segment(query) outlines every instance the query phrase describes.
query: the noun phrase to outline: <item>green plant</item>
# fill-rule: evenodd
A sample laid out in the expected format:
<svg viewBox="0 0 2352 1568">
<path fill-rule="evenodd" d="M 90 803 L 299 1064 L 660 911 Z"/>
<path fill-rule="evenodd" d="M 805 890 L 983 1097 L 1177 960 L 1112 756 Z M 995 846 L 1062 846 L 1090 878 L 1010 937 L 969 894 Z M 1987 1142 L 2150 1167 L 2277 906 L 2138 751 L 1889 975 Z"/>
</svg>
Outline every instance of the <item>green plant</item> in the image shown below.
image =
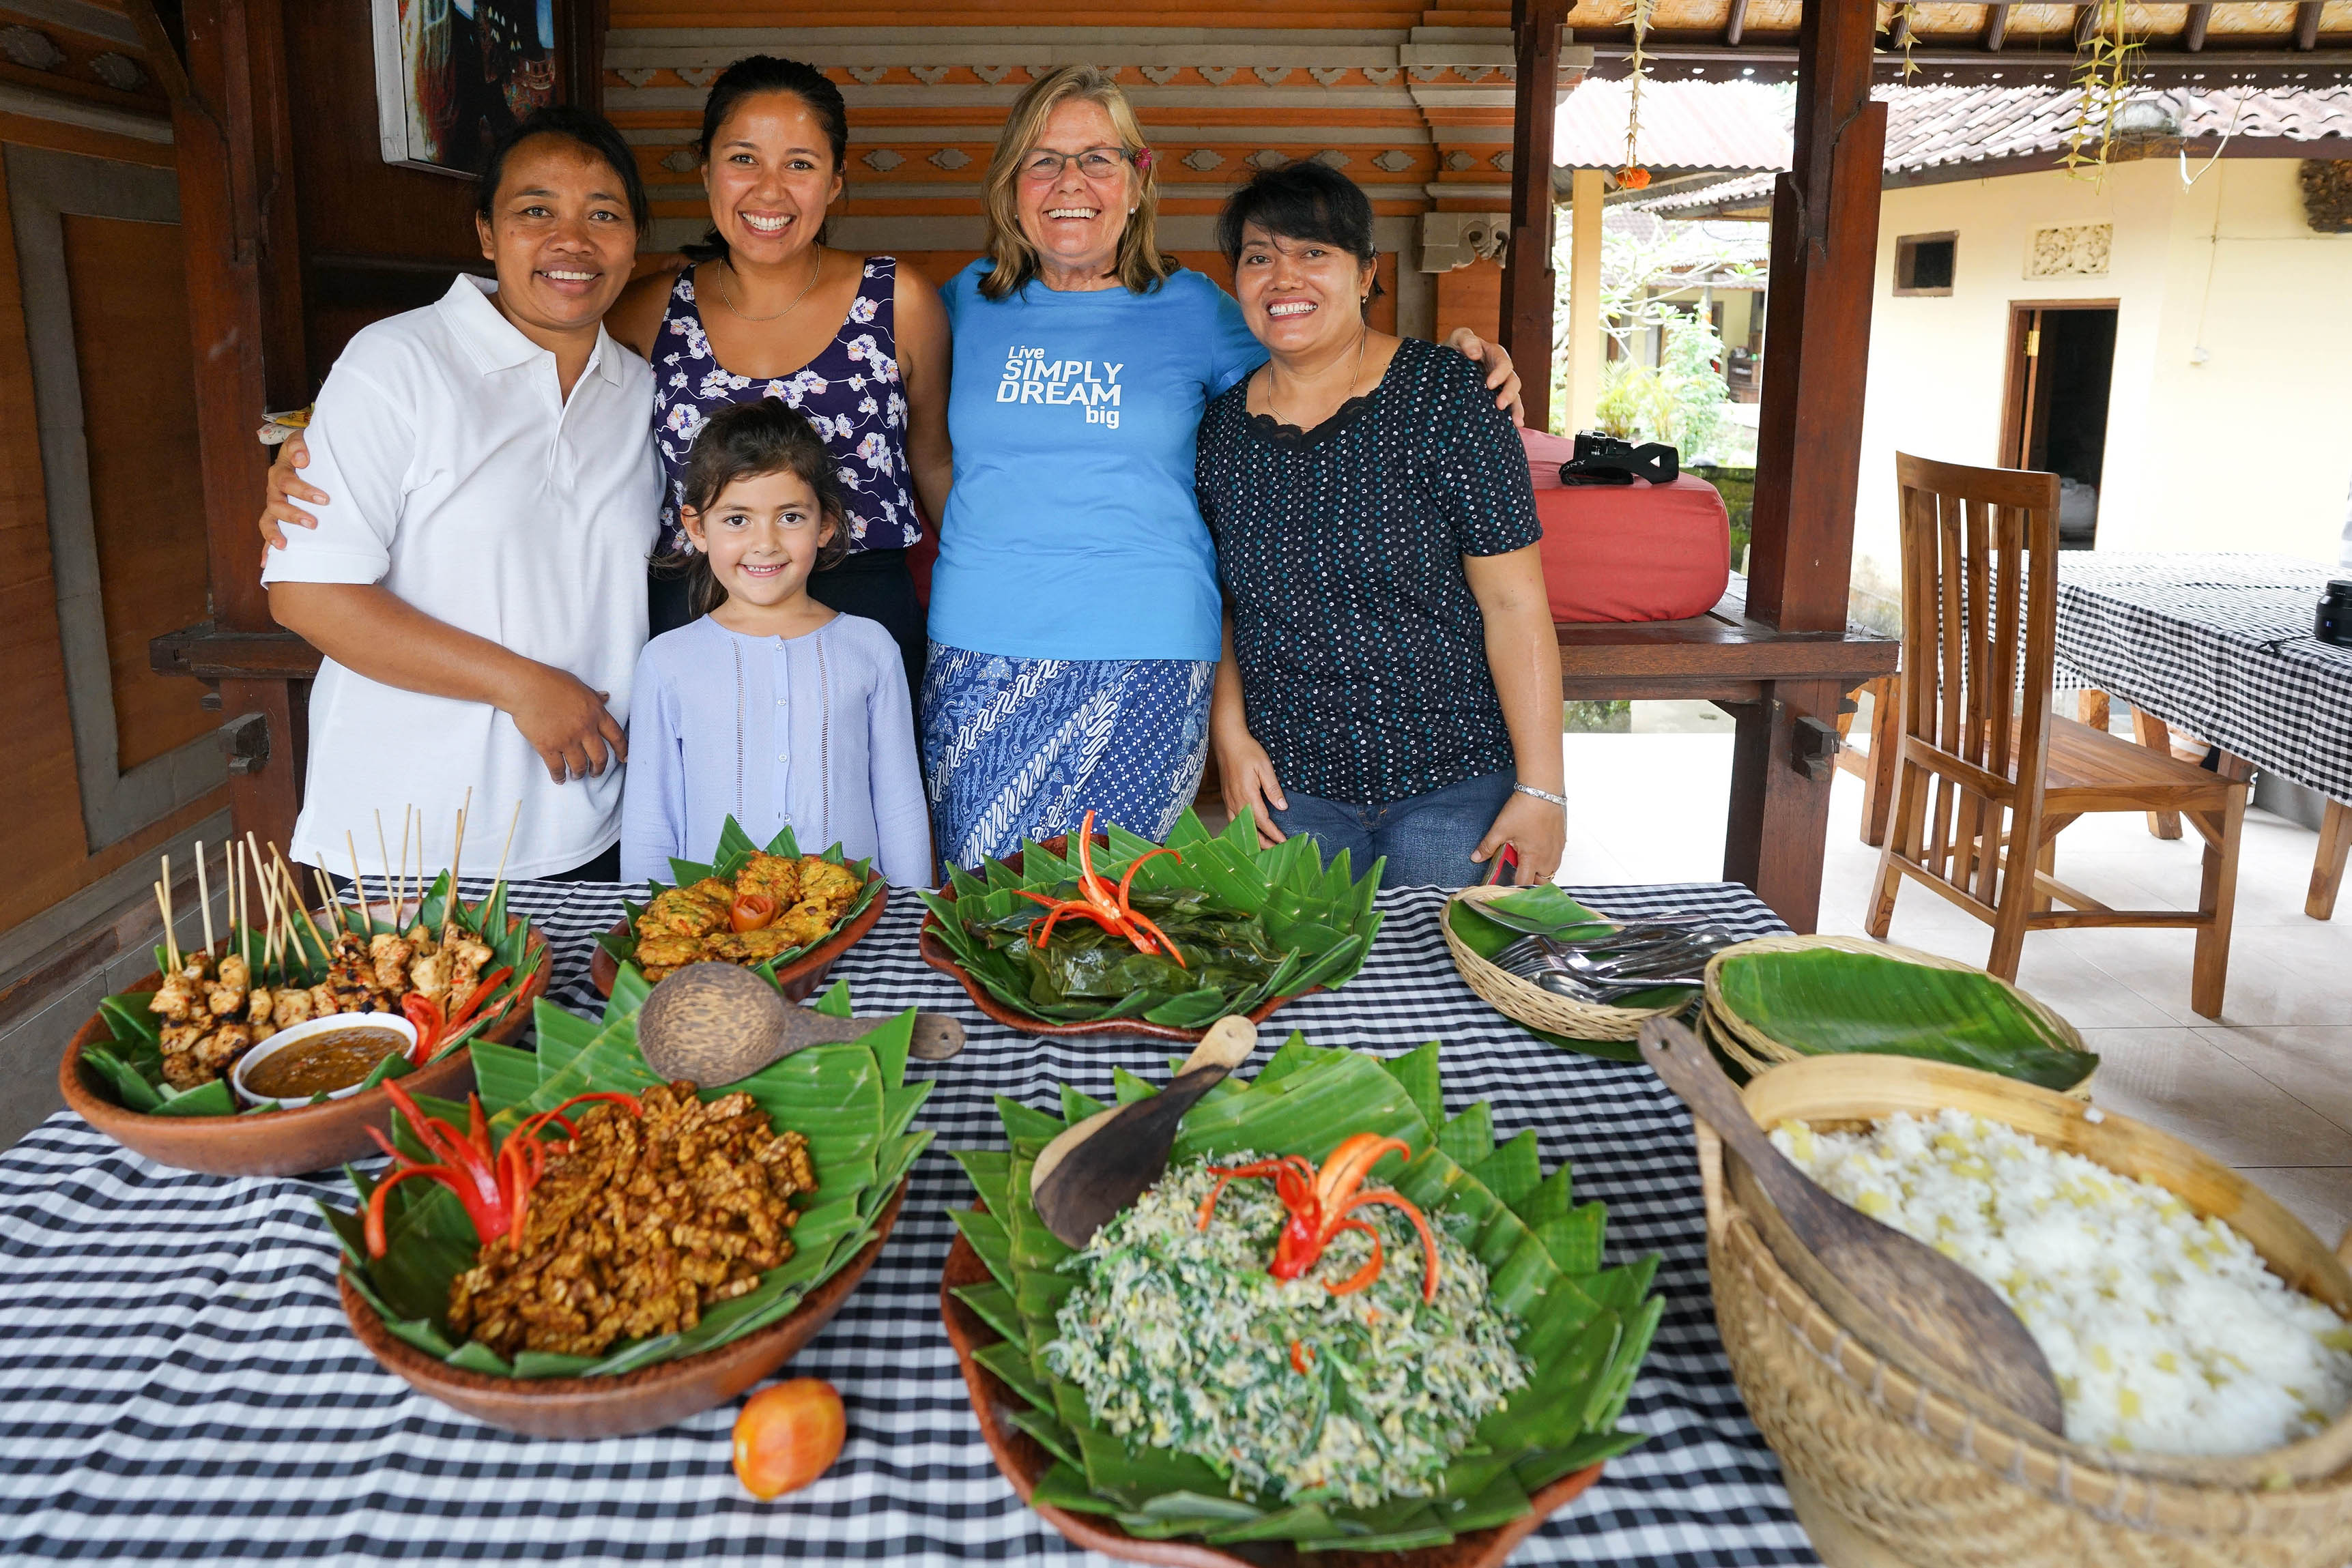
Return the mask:
<svg viewBox="0 0 2352 1568">
<path fill-rule="evenodd" d="M 986 1207 L 951 1215 L 992 1278 L 953 1293 L 1003 1338 L 973 1354 L 1026 1405 L 1011 1417 L 1057 1460 L 1037 1482 L 1032 1503 L 1114 1518 L 1129 1535 L 1153 1540 L 1198 1535 L 1213 1542 L 1286 1542 L 1309 1549 L 1389 1552 L 1434 1545 L 1527 1514 L 1531 1492 L 1643 1440 L 1616 1425 L 1664 1304 L 1649 1291 L 1657 1258 L 1602 1270 L 1606 1210 L 1600 1203 L 1572 1204 L 1569 1166 L 1543 1175 L 1532 1130 L 1498 1145 L 1486 1102 L 1445 1118 L 1436 1042 L 1394 1059 L 1308 1046 L 1295 1033 L 1251 1082 L 1229 1077 L 1186 1113 L 1171 1153 L 1171 1166 L 1240 1151 L 1324 1160 L 1350 1134 L 1401 1137 L 1412 1154 L 1387 1181 L 1476 1255 L 1488 1271 L 1492 1301 L 1518 1324 L 1513 1344 L 1534 1364 L 1533 1384 L 1480 1423 L 1474 1446 L 1455 1458 L 1436 1497 L 1391 1497 L 1371 1507 L 1235 1494 L 1227 1475 L 1202 1458 L 1124 1438 L 1096 1424 L 1081 1390 L 1055 1375 L 1043 1349 L 1060 1333 L 1055 1314 L 1080 1281 L 1061 1267 L 1074 1253 L 1045 1228 L 1030 1200 L 1031 1169 L 1046 1142 L 1103 1106 L 1064 1085 L 1057 1116 L 1007 1099 L 997 1102 L 1010 1148 L 957 1153 Z M 1147 1099 L 1159 1091 L 1122 1070 L 1114 1074 L 1119 1103 Z"/>
<path fill-rule="evenodd" d="M 1665 342 L 1660 373 L 1669 411 L 1665 438 L 1688 459 L 1713 451 L 1721 440 L 1727 422 L 1723 410 L 1729 401 L 1727 387 L 1718 368 L 1727 351 L 1710 323 L 1704 316 L 1676 314 L 1664 323 Z"/>
</svg>

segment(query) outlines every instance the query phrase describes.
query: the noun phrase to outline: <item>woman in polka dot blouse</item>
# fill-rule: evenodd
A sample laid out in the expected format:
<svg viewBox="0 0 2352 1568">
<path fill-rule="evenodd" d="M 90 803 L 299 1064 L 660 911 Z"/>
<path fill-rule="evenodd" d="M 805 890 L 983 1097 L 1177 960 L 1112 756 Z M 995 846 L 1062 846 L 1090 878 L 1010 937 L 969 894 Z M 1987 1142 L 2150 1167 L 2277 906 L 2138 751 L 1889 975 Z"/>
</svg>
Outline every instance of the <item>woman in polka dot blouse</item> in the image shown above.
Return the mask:
<svg viewBox="0 0 2352 1568">
<path fill-rule="evenodd" d="M 1306 831 L 1329 854 L 1348 848 L 1358 864 L 1386 856 L 1385 884 L 1456 886 L 1478 879 L 1508 844 L 1521 884 L 1549 881 L 1560 863 L 1565 831 L 1559 669 L 1538 549 L 1540 533 L 1521 444 L 1468 361 L 1433 345 L 1371 330 L 1366 315 L 1375 285 L 1370 204 L 1349 179 L 1317 163 L 1300 162 L 1258 175 L 1226 204 L 1219 232 L 1245 322 L 1271 354 L 1269 362 L 1209 405 L 1198 439 L 1197 495 L 1217 548 L 1226 620 L 1210 727 L 1227 808 L 1254 808 L 1265 842 Z"/>
</svg>

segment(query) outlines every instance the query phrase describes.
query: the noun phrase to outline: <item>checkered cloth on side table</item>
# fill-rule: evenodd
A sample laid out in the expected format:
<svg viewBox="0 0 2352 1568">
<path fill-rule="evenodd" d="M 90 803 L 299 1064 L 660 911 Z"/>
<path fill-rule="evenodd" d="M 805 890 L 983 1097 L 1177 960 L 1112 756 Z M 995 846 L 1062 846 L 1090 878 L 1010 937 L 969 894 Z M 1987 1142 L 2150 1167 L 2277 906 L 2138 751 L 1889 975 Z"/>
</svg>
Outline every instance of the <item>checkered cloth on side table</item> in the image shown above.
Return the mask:
<svg viewBox="0 0 2352 1568">
<path fill-rule="evenodd" d="M 2332 571 L 2311 561 L 2269 555 L 2068 552 L 2061 558 L 2056 630 L 2057 685 L 2104 690 L 2198 737 L 2336 800 L 2352 800 L 2352 652 L 2313 638 L 2314 612 Z"/>
<path fill-rule="evenodd" d="M 1162 1076 L 1167 1051 L 1143 1042 L 1038 1041 L 988 1022 L 915 951 L 920 905 L 897 894 L 877 929 L 836 966 L 863 1015 L 917 1005 L 962 1017 L 971 1044 L 940 1076 L 923 1119 L 938 1134 L 881 1258 L 833 1323 L 791 1365 L 838 1385 L 849 1406 L 850 1441 L 834 1470 L 806 1491 L 767 1504 L 750 1499 L 730 1473 L 732 1405 L 646 1437 L 576 1444 L 520 1437 L 457 1416 L 382 1371 L 352 1336 L 335 1294 L 335 1253 L 311 1198 L 350 1199 L 341 1179 L 229 1179 L 179 1173 L 127 1154 L 67 1113 L 0 1155 L 0 1554 L 154 1561 L 548 1559 L 1062 1563 L 1085 1557 L 1018 1501 L 982 1446 L 937 1309 L 938 1277 L 953 1232 L 944 1212 L 972 1196 L 946 1149 L 997 1143 L 996 1093 L 1046 1106 L 1061 1080 L 1108 1097 L 1113 1065 Z M 1519 1563 L 1811 1564 L 1772 1458 L 1746 1416 L 1717 1337 L 1705 1278 L 1702 1205 L 1687 1114 L 1646 1070 L 1572 1055 L 1537 1041 L 1478 1001 L 1453 971 L 1436 924 L 1442 895 L 1415 889 L 1381 895 L 1388 920 L 1367 967 L 1345 990 L 1295 1001 L 1273 1021 L 1320 1043 L 1396 1052 L 1440 1038 L 1450 1100 L 1493 1099 L 1498 1136 L 1535 1125 L 1548 1162 L 1573 1159 L 1579 1197 L 1608 1200 L 1612 1260 L 1658 1249 L 1669 1306 L 1625 1418 L 1654 1437 L 1518 1551 Z M 552 994 L 574 1011 L 599 1010 L 584 975 L 593 936 L 617 917 L 620 887 L 517 884 L 512 904 L 543 924 L 559 956 Z M 1698 886 L 1594 889 L 1581 895 L 1609 913 L 1704 915 L 1750 936 L 1781 928 L 1744 888 Z"/>
</svg>

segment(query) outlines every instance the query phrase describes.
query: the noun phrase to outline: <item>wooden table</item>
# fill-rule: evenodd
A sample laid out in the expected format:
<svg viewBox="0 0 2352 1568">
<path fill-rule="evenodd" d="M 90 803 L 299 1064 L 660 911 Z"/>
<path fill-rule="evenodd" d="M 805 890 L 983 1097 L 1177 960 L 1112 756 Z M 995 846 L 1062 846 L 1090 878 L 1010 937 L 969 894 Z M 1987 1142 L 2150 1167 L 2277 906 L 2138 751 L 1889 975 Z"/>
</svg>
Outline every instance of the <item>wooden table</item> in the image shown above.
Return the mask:
<svg viewBox="0 0 2352 1568">
<path fill-rule="evenodd" d="M 1900 644 L 1853 626 L 1842 632 L 1786 632 L 1747 613 L 1745 578 L 1734 577 L 1722 601 L 1705 615 L 1679 622 L 1557 623 L 1565 697 L 1570 700 L 1696 699 L 1713 701 L 1735 717 L 1736 728 L 1723 878 L 1748 886 L 1794 930 L 1811 933 L 1816 924 L 1840 710 L 1851 691 L 1896 669 Z"/>
</svg>

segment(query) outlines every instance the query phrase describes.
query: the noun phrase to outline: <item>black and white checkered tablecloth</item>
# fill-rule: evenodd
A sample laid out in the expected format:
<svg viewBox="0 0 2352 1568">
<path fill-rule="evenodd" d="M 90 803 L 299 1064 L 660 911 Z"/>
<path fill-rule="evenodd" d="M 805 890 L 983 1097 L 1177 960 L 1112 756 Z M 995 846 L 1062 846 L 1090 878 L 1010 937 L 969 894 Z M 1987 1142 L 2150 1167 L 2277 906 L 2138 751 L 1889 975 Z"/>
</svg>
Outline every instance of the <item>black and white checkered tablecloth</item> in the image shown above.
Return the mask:
<svg viewBox="0 0 2352 1568">
<path fill-rule="evenodd" d="M 917 1005 L 962 1017 L 970 1047 L 938 1073 L 923 1119 L 937 1134 L 885 1252 L 835 1320 L 789 1368 L 835 1382 L 848 1403 L 850 1435 L 842 1460 L 810 1490 L 768 1504 L 749 1498 L 730 1475 L 731 1405 L 646 1437 L 560 1443 L 509 1435 L 449 1411 L 383 1372 L 351 1335 L 334 1291 L 335 1252 L 310 1199 L 349 1197 L 341 1179 L 231 1179 L 184 1174 L 129 1155 L 66 1113 L 0 1155 L 0 1556 L 187 1562 L 544 1558 L 580 1563 L 710 1558 L 924 1563 L 1090 1561 L 1017 1501 L 981 1442 L 937 1309 L 938 1278 L 968 1186 L 946 1149 L 1002 1143 L 992 1095 L 1047 1105 L 1063 1080 L 1108 1098 L 1114 1064 L 1160 1076 L 1167 1051 L 1140 1042 L 1039 1041 L 991 1024 L 915 953 L 920 905 L 901 895 L 872 934 L 836 966 L 862 1015 Z M 1317 1042 L 1394 1052 L 1442 1039 L 1449 1107 L 1490 1097 L 1499 1137 L 1535 1126 L 1547 1161 L 1573 1160 L 1578 1197 L 1609 1202 L 1611 1260 L 1657 1249 L 1668 1307 L 1625 1418 L 1653 1437 L 1519 1550 L 1518 1563 L 1763 1564 L 1816 1563 L 1729 1376 L 1706 1293 L 1701 1198 L 1686 1113 L 1648 1071 L 1548 1048 L 1481 1004 L 1454 973 L 1436 924 L 1441 894 L 1414 890 L 1381 895 L 1389 918 L 1367 967 L 1346 989 L 1295 1001 L 1274 1019 Z M 598 1010 L 584 977 L 591 936 L 617 915 L 614 886 L 518 885 L 512 901 L 547 927 L 558 955 L 555 998 L 583 1013 Z M 1580 894 L 1606 912 L 1705 914 L 1752 936 L 1782 928 L 1744 888 L 1712 885 L 1593 889 Z"/>
<path fill-rule="evenodd" d="M 2104 690 L 2198 737 L 2336 800 L 2352 801 L 2352 651 L 2316 641 L 2312 635 L 2315 612 L 2326 581 L 2337 573 L 2309 560 L 2271 555 L 2067 552 L 2061 559 L 2056 622 L 2057 685 Z"/>
</svg>

